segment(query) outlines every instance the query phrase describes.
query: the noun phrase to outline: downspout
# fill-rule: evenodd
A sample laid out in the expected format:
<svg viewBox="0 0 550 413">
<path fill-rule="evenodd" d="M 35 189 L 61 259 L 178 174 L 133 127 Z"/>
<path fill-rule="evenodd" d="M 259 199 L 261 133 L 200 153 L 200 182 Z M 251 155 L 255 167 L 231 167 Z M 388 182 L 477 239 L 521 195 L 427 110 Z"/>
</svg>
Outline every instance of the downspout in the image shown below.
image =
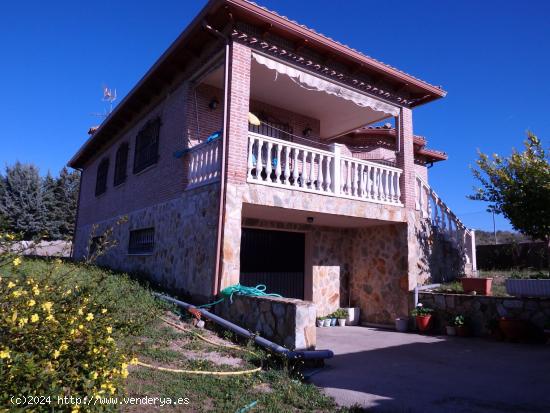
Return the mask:
<svg viewBox="0 0 550 413">
<path fill-rule="evenodd" d="M 222 265 L 221 258 L 221 252 L 223 240 L 223 226 L 225 214 L 225 192 L 227 145 L 228 129 L 228 108 L 229 104 L 228 100 L 229 92 L 229 59 L 230 39 L 226 36 L 211 26 L 205 21 L 203 21 L 203 26 L 207 31 L 220 38 L 224 41 L 225 47 L 224 78 L 224 109 L 223 113 L 221 161 L 220 182 L 220 191 L 217 234 L 216 243 L 216 251 L 215 268 L 211 291 L 212 295 L 216 296 L 220 290 L 221 278 L 220 274 Z"/>
<path fill-rule="evenodd" d="M 245 329 L 206 310 L 199 308 L 187 303 L 159 293 L 154 293 L 155 296 L 161 299 L 174 304 L 186 310 L 191 309 L 198 311 L 206 318 L 242 337 L 253 339 L 255 343 L 263 347 L 292 360 L 298 359 L 307 360 L 319 360 L 332 358 L 334 353 L 330 350 L 314 350 L 292 351 L 260 336 L 252 333 Z"/>
</svg>

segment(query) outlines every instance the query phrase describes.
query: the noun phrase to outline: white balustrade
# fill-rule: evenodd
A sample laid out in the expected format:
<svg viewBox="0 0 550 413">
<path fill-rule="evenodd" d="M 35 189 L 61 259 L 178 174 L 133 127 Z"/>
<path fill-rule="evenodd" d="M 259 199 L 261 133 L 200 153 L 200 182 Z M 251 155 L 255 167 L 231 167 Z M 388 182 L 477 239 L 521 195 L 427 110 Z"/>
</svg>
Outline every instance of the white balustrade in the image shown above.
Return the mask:
<svg viewBox="0 0 550 413">
<path fill-rule="evenodd" d="M 475 231 L 466 227 L 460 220 L 423 179 L 417 175 L 416 178 L 415 204 L 422 217 L 430 220 L 432 225 L 437 228 L 450 240 L 456 243 L 456 245 L 463 249 L 467 262 L 472 265 L 472 270 L 476 272 L 475 239 Z"/>
<path fill-rule="evenodd" d="M 332 145 L 332 151 L 326 151 L 303 145 L 249 132 L 247 181 L 264 185 L 289 188 L 309 192 L 313 192 L 371 202 L 397 205 L 401 206 L 399 182 L 402 171 L 396 168 L 340 155 L 340 145 L 336 144 Z"/>
<path fill-rule="evenodd" d="M 189 161 L 188 184 L 187 189 L 193 188 L 207 184 L 216 181 L 220 179 L 220 170 L 221 160 L 220 156 L 221 140 L 217 139 L 213 141 L 202 143 L 190 149 L 189 154 Z"/>
</svg>

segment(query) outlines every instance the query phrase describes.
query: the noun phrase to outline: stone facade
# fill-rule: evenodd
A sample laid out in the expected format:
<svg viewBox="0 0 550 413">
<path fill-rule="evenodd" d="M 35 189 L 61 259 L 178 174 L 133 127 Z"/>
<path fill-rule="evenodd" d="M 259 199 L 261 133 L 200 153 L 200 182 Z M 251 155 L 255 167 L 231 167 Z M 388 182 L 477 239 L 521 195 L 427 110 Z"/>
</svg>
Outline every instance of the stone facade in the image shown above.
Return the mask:
<svg viewBox="0 0 550 413">
<path fill-rule="evenodd" d="M 470 327 L 473 334 L 482 336 L 490 333 L 488 329 L 489 323 L 502 317 L 506 317 L 528 321 L 541 330 L 550 318 L 550 298 L 527 298 L 484 296 L 461 294 L 449 294 L 424 292 L 419 294 L 419 301 L 428 307 L 435 309 L 440 326 L 446 325 L 446 318 L 450 315 L 464 315 L 471 321 Z"/>
<path fill-rule="evenodd" d="M 216 306 L 216 313 L 222 317 L 265 338 L 293 350 L 299 350 L 314 349 L 316 344 L 316 335 L 315 324 L 316 312 L 315 305 L 302 300 L 268 297 L 233 296 L 232 302 L 228 299 Z"/>
<path fill-rule="evenodd" d="M 79 226 L 75 241 L 74 257 L 79 260 L 86 256 L 88 244 L 91 238 L 102 234 L 109 228 L 113 229 L 112 238 L 117 244 L 97 259 L 97 263 L 121 271 L 144 274 L 154 285 L 186 297 L 192 297 L 193 302 L 204 302 L 211 298 L 212 281 L 215 265 L 216 238 L 218 221 L 219 195 L 219 184 L 211 184 L 184 193 L 179 197 L 170 201 L 127 213 L 127 222 L 116 224 L 122 215 L 93 224 Z M 131 230 L 155 227 L 155 243 L 153 253 L 141 255 L 128 255 L 129 234 Z"/>
</svg>

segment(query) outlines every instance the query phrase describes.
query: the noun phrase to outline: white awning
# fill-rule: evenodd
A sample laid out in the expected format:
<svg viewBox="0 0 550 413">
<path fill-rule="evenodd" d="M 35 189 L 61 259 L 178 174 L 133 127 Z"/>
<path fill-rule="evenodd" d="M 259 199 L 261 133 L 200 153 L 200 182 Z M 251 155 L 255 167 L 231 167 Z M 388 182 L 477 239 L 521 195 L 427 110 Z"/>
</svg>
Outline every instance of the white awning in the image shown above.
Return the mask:
<svg viewBox="0 0 550 413">
<path fill-rule="evenodd" d="M 323 92 L 346 100 L 352 102 L 358 106 L 372 109 L 374 111 L 383 113 L 389 116 L 396 116 L 400 113 L 398 108 L 382 101 L 378 100 L 335 83 L 323 79 L 277 61 L 266 57 L 257 53 L 253 52 L 252 57 L 258 63 L 280 74 L 286 75 L 295 83 L 304 89 Z"/>
</svg>

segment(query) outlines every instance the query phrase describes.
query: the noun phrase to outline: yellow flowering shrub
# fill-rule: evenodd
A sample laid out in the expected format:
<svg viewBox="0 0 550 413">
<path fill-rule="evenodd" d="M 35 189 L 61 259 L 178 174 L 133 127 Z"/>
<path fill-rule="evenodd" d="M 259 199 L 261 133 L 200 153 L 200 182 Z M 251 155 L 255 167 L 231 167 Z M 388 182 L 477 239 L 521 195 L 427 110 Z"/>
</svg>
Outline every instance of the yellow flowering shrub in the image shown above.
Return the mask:
<svg viewBox="0 0 550 413">
<path fill-rule="evenodd" d="M 51 396 L 53 405 L 31 406 L 37 411 L 71 411 L 75 406 L 57 406 L 57 397 L 71 396 L 80 397 L 119 395 L 128 374 L 127 368 L 131 358 L 124 355 L 111 336 L 113 331 L 113 318 L 108 310 L 91 299 L 83 289 L 69 289 L 54 282 L 40 281 L 21 274 L 17 277 L 0 277 L 0 406 L 10 407 L 10 396 Z M 114 410 L 113 406 L 101 405 L 92 407 L 86 405 L 86 411 Z"/>
</svg>

